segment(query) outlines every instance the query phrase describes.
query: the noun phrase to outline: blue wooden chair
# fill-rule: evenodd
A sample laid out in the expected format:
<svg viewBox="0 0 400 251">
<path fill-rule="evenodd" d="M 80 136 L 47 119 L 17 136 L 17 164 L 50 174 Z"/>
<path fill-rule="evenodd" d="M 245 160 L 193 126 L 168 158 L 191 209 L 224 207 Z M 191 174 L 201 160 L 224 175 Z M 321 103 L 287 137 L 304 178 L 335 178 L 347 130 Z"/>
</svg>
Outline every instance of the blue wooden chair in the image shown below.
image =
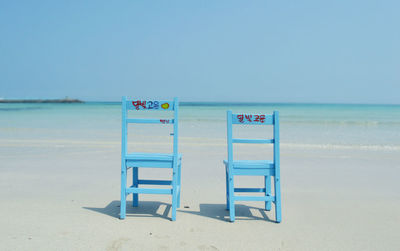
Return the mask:
<svg viewBox="0 0 400 251">
<path fill-rule="evenodd" d="M 235 201 L 265 201 L 265 209 L 269 211 L 271 208 L 271 203 L 274 202 L 275 206 L 275 210 L 276 222 L 281 222 L 281 205 L 280 182 L 280 168 L 279 145 L 279 113 L 275 110 L 273 115 L 257 114 L 234 114 L 230 111 L 227 111 L 227 133 L 228 155 L 228 160 L 223 161 L 226 168 L 226 190 L 227 208 L 230 214 L 230 221 L 234 223 L 235 217 Z M 233 155 L 233 143 L 273 144 L 274 153 L 272 161 L 268 160 L 234 160 Z M 273 125 L 273 139 L 241 139 L 232 137 L 232 124 L 259 125 Z M 265 179 L 264 188 L 234 188 L 234 175 L 257 176 L 264 176 Z M 263 193 L 263 196 L 235 196 L 235 192 L 247 193 L 254 192 Z M 271 180 L 272 176 L 274 181 L 274 197 L 271 193 Z"/>
<path fill-rule="evenodd" d="M 176 221 L 176 209 L 180 207 L 181 171 L 181 156 L 178 152 L 178 113 L 179 103 L 177 97 L 173 101 L 133 100 L 129 100 L 125 97 L 122 98 L 122 128 L 121 185 L 121 196 L 120 219 L 124 219 L 126 215 L 126 196 L 133 193 L 133 207 L 138 206 L 139 202 L 138 194 L 167 194 L 172 195 L 172 221 Z M 173 124 L 173 149 L 173 153 L 169 154 L 157 153 L 127 153 L 127 127 L 128 123 L 153 124 Z M 139 179 L 139 167 L 146 168 L 172 168 L 172 180 L 143 180 Z M 172 110 L 174 113 L 174 117 L 170 119 L 158 119 L 128 118 L 127 114 L 127 110 L 164 111 Z M 172 187 L 167 189 L 143 188 L 138 186 L 141 185 L 167 185 Z M 133 178 L 132 185 L 127 187 L 127 170 L 132 167 Z"/>
</svg>

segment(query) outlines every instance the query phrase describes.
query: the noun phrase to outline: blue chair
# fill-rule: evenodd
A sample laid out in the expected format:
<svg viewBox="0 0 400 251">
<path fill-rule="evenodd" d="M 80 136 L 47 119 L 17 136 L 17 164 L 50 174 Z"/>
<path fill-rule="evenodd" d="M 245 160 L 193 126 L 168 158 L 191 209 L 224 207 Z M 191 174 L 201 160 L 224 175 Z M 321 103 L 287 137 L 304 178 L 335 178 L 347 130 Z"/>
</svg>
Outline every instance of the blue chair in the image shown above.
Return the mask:
<svg viewBox="0 0 400 251">
<path fill-rule="evenodd" d="M 139 203 L 138 194 L 167 194 L 172 195 L 172 221 L 176 221 L 176 209 L 180 207 L 181 171 L 181 156 L 178 152 L 178 113 L 179 103 L 177 97 L 172 101 L 144 100 L 129 100 L 125 97 L 122 98 L 122 134 L 121 179 L 121 196 L 120 219 L 124 219 L 126 215 L 126 196 L 133 193 L 133 206 L 137 207 Z M 169 154 L 159 153 L 127 153 L 127 127 L 128 123 L 151 124 L 159 124 L 164 125 L 173 123 L 173 149 L 173 153 Z M 146 168 L 172 168 L 172 180 L 143 180 L 139 179 L 139 167 Z M 174 111 L 174 117 L 170 119 L 158 119 L 128 118 L 127 113 L 128 110 L 139 111 L 137 110 L 152 111 Z M 168 185 L 172 188 L 165 189 L 145 188 L 139 187 L 139 185 Z M 127 170 L 132 168 L 133 178 L 132 185 L 127 187 Z"/>
<path fill-rule="evenodd" d="M 234 114 L 230 111 L 227 111 L 227 132 L 228 160 L 223 160 L 226 170 L 226 190 L 227 208 L 230 214 L 230 221 L 234 223 L 235 217 L 235 201 L 265 201 L 265 210 L 271 210 L 271 203 L 274 202 L 275 206 L 275 210 L 276 222 L 281 222 L 281 205 L 280 182 L 280 168 L 279 145 L 279 113 L 275 110 L 273 115 L 257 114 Z M 273 154 L 273 161 L 267 160 L 234 160 L 233 155 L 233 143 L 273 144 L 274 153 Z M 241 139 L 232 137 L 232 124 L 247 125 L 273 125 L 273 139 Z M 234 175 L 257 176 L 264 176 L 265 179 L 264 188 L 234 188 Z M 263 193 L 263 196 L 235 196 L 235 192 L 245 193 L 250 192 Z M 274 197 L 271 193 L 271 180 L 272 176 L 274 181 Z"/>
</svg>

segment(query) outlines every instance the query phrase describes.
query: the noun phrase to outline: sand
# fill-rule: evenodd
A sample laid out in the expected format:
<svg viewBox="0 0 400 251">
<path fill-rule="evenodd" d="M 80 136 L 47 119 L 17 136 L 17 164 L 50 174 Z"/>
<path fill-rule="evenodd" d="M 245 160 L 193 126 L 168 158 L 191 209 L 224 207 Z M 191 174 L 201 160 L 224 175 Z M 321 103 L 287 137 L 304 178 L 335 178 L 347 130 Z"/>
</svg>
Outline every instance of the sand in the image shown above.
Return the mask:
<svg viewBox="0 0 400 251">
<path fill-rule="evenodd" d="M 120 172 L 120 141 L 67 139 L 62 137 L 58 139 L 9 139 L 0 141 L 0 250 L 7 250 L 400 250 L 400 152 L 368 149 L 337 149 L 281 145 L 282 220 L 280 224 L 275 223 L 274 210 L 267 212 L 262 210 L 263 202 L 237 202 L 236 222 L 230 224 L 225 207 L 225 176 L 222 161 L 226 155 L 226 148 L 224 139 L 202 140 L 198 138 L 181 137 L 180 150 L 183 156 L 181 208 L 177 211 L 177 222 L 170 221 L 170 195 L 140 195 L 140 208 L 127 207 L 127 219 L 119 220 Z M 254 182 L 244 177 L 242 184 L 262 184 L 261 177 Z M 150 171 L 142 174 L 164 177 L 169 174 Z"/>
</svg>

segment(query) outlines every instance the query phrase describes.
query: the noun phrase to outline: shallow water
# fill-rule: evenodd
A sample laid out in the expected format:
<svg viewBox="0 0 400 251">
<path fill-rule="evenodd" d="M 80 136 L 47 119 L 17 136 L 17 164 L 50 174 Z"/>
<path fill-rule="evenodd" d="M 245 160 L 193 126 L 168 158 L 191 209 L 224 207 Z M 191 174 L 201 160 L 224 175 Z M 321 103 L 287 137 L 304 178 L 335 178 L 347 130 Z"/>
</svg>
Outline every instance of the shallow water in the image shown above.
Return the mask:
<svg viewBox="0 0 400 251">
<path fill-rule="evenodd" d="M 292 147 L 321 148 L 366 149 L 390 151 L 400 151 L 400 105 L 354 105 L 310 104 L 229 104 L 207 103 L 182 103 L 180 107 L 180 136 L 182 140 L 186 138 L 196 138 L 204 140 L 226 140 L 226 109 L 238 113 L 272 113 L 275 109 L 280 112 L 282 146 Z M 47 140 L 64 139 L 94 141 L 119 141 L 121 126 L 121 109 L 119 103 L 88 103 L 79 104 L 0 104 L 0 140 L 5 140 L 28 139 L 43 139 Z M 146 133 L 144 134 L 160 137 L 167 134 L 173 128 L 162 128 L 155 126 L 140 127 L 135 125 L 130 130 L 130 135 Z M 269 129 L 263 131 L 264 127 L 256 127 L 254 134 L 243 132 L 245 136 L 259 136 L 268 138 L 270 133 Z M 130 112 L 132 116 L 137 116 L 136 112 Z M 241 129 L 237 129 L 237 133 L 242 133 Z M 157 116 L 151 112 L 150 116 Z"/>
</svg>

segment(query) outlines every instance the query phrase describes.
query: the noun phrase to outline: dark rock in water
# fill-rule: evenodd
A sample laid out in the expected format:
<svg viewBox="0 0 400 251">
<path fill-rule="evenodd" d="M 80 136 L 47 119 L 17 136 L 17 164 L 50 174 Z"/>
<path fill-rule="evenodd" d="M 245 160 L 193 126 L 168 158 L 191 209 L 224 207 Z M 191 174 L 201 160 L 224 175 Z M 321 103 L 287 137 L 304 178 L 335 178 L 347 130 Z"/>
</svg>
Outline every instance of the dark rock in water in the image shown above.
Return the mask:
<svg viewBox="0 0 400 251">
<path fill-rule="evenodd" d="M 0 99 L 0 103 L 84 103 L 83 101 L 76 99 L 65 98 L 63 99 L 7 99 Z"/>
</svg>

